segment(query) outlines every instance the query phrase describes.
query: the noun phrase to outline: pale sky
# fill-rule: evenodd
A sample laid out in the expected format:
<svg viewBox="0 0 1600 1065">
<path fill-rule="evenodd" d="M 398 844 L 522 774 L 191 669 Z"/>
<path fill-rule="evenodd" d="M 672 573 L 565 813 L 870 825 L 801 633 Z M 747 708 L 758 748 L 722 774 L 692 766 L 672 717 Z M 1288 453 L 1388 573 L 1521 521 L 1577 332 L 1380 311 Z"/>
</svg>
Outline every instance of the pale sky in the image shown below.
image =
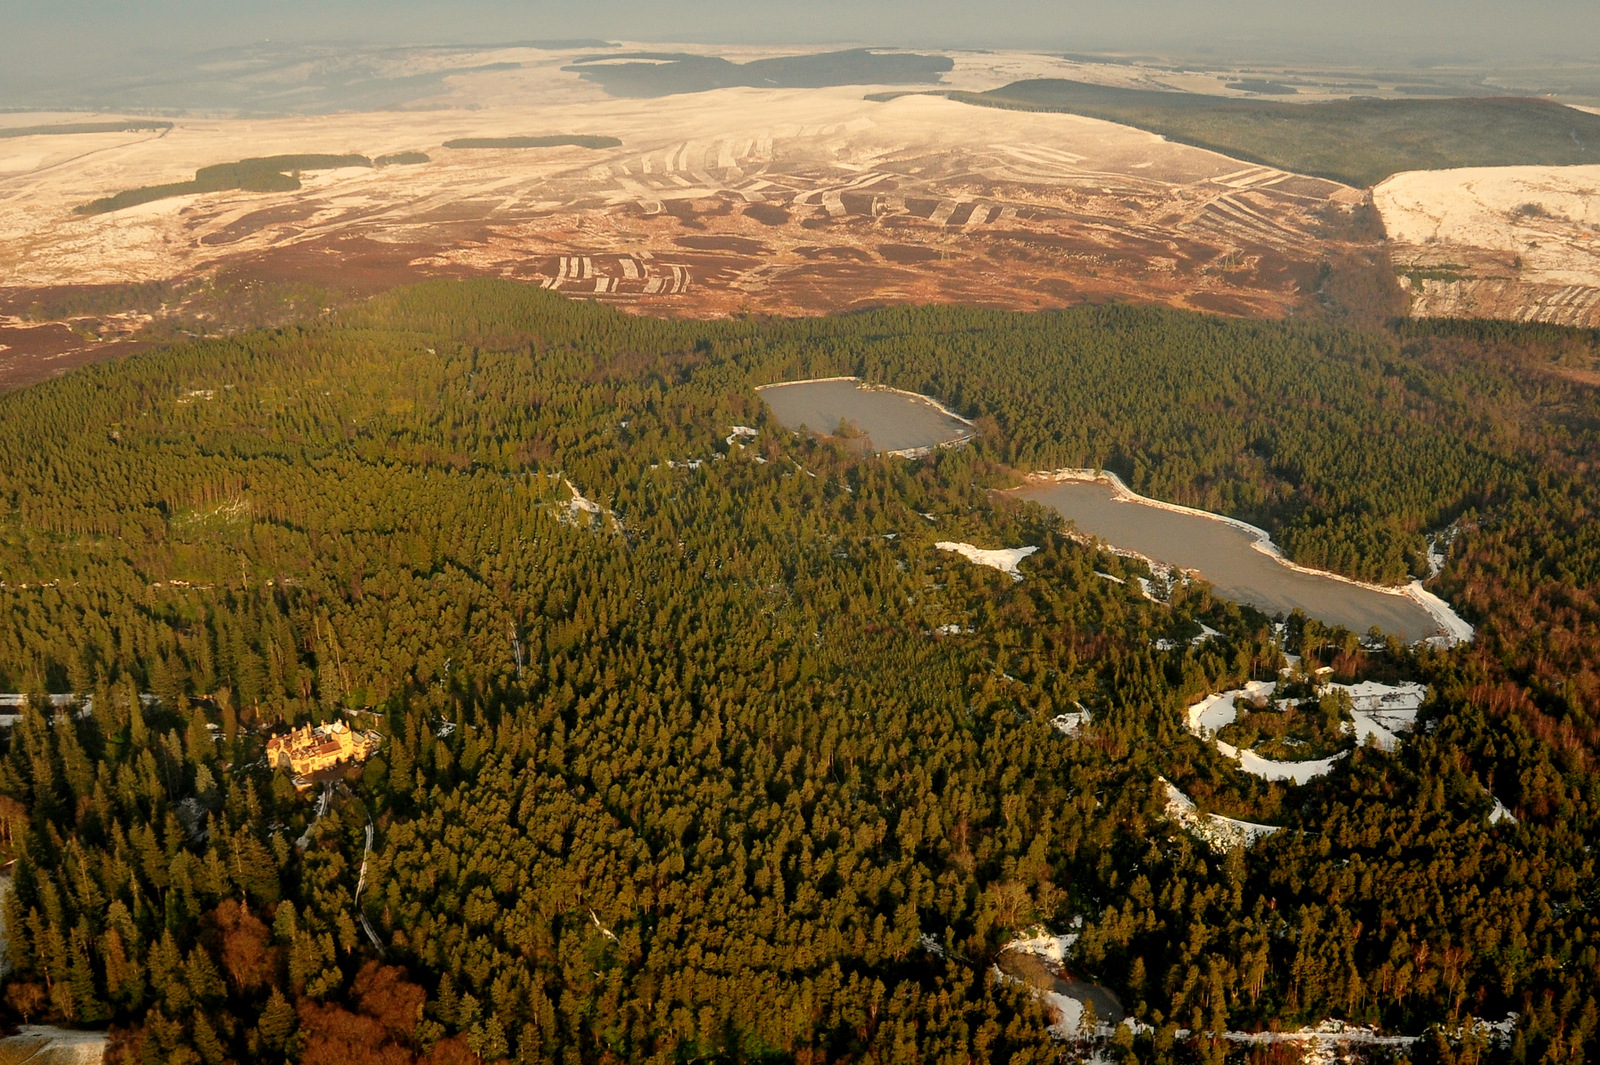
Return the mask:
<svg viewBox="0 0 1600 1065">
<path fill-rule="evenodd" d="M 804 43 L 872 42 L 884 45 L 1064 49 L 1247 46 L 1306 55 L 1326 47 L 1367 49 L 1433 58 L 1459 51 L 1586 54 L 1600 46 L 1600 4 L 1592 0 L 1171 0 L 689 0 L 462 0 L 453 4 L 415 0 L 0 0 L 0 48 L 37 57 L 54 48 L 208 47 L 257 41 L 337 39 L 409 43 L 459 43 L 521 38 L 601 37 L 672 41 Z"/>
</svg>

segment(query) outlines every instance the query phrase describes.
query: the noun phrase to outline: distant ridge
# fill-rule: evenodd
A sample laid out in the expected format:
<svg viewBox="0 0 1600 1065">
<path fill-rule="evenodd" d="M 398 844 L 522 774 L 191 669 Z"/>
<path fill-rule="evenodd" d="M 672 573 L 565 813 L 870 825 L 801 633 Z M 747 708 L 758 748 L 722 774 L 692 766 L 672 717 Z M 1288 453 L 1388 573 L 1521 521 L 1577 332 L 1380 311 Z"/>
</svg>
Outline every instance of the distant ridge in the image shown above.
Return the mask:
<svg viewBox="0 0 1600 1065">
<path fill-rule="evenodd" d="M 1071 113 L 1145 129 L 1173 141 L 1219 152 L 1246 161 L 1329 179 L 1357 187 L 1370 187 L 1399 172 L 1478 166 L 1525 165 L 1574 165 L 1600 162 L 1600 117 L 1543 98 L 1493 97 L 1399 100 L 1370 98 L 1296 103 L 1101 86 L 1061 79 L 1033 79 L 981 93 L 953 91 L 942 94 L 960 102 L 1005 109 Z"/>
<path fill-rule="evenodd" d="M 717 56 L 646 52 L 604 56 L 585 56 L 565 69 L 601 86 L 610 96 L 645 98 L 734 87 L 779 88 L 816 88 L 849 85 L 937 84 L 942 74 L 953 69 L 954 62 L 950 57 L 902 52 L 882 52 L 863 48 L 835 52 L 773 57 L 739 64 Z"/>
</svg>

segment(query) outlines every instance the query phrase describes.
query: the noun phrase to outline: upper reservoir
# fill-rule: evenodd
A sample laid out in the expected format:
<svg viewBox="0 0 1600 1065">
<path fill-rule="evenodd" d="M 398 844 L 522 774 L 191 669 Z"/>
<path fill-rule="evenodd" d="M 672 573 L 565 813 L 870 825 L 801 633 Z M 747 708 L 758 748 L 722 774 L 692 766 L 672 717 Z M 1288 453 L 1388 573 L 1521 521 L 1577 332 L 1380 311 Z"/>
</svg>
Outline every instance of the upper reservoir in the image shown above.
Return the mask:
<svg viewBox="0 0 1600 1065">
<path fill-rule="evenodd" d="M 915 453 L 943 445 L 962 442 L 974 436 L 973 425 L 924 396 L 881 387 L 869 386 L 852 377 L 763 385 L 757 390 L 782 425 L 796 431 L 804 427 L 821 434 L 834 434 L 844 421 L 867 436 L 876 452 Z"/>
<path fill-rule="evenodd" d="M 1140 499 L 1101 479 L 1031 483 L 1017 492 L 1023 497 L 1044 504 L 1076 524 L 1078 530 L 1115 547 L 1201 575 L 1224 597 L 1254 606 L 1270 615 L 1303 610 L 1307 616 L 1363 633 L 1374 626 L 1412 641 L 1438 636 L 1470 637 L 1470 630 L 1438 600 L 1432 614 L 1416 596 L 1422 590 L 1387 592 L 1329 575 L 1293 568 L 1255 546 L 1262 536 L 1239 524 L 1200 512 L 1173 508 Z"/>
</svg>

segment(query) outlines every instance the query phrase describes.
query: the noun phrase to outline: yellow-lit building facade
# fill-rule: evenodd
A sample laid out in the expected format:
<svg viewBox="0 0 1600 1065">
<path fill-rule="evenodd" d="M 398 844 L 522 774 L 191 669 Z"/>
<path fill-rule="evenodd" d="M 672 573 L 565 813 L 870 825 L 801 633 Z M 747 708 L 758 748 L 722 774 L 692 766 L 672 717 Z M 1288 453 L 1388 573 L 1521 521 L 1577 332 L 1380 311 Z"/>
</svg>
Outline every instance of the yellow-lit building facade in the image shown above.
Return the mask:
<svg viewBox="0 0 1600 1065">
<path fill-rule="evenodd" d="M 297 776 L 304 777 L 349 762 L 362 762 L 376 753 L 381 743 L 381 735 L 374 731 L 356 731 L 339 722 L 316 726 L 308 725 L 271 738 L 267 745 L 267 761 L 270 766 L 288 770 Z"/>
</svg>

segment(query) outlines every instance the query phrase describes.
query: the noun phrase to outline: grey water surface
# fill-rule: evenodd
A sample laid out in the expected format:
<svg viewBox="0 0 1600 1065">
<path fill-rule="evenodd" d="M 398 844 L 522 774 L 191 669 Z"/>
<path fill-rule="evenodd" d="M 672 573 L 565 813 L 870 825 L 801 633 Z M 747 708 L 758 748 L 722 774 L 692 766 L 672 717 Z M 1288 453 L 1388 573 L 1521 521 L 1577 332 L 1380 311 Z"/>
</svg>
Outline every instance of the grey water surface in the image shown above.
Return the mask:
<svg viewBox="0 0 1600 1065">
<path fill-rule="evenodd" d="M 1377 591 L 1321 575 L 1293 570 L 1253 547 L 1257 537 L 1231 524 L 1198 515 L 1182 513 L 1135 501 L 1119 499 L 1113 486 L 1101 481 L 1070 481 L 1024 488 L 1016 494 L 1049 507 L 1076 524 L 1078 530 L 1117 548 L 1197 573 L 1212 584 L 1219 594 L 1235 601 L 1249 604 L 1268 614 L 1288 614 L 1298 607 L 1309 617 L 1364 633 L 1373 626 L 1412 641 L 1441 633 L 1438 623 L 1414 600 Z"/>
<path fill-rule="evenodd" d="M 926 448 L 971 437 L 973 428 L 924 398 L 893 391 L 863 387 L 857 380 L 841 379 L 761 386 L 757 391 L 783 426 L 797 431 L 804 427 L 816 433 L 834 434 L 844 419 L 868 436 L 874 451 L 884 452 Z"/>
</svg>

